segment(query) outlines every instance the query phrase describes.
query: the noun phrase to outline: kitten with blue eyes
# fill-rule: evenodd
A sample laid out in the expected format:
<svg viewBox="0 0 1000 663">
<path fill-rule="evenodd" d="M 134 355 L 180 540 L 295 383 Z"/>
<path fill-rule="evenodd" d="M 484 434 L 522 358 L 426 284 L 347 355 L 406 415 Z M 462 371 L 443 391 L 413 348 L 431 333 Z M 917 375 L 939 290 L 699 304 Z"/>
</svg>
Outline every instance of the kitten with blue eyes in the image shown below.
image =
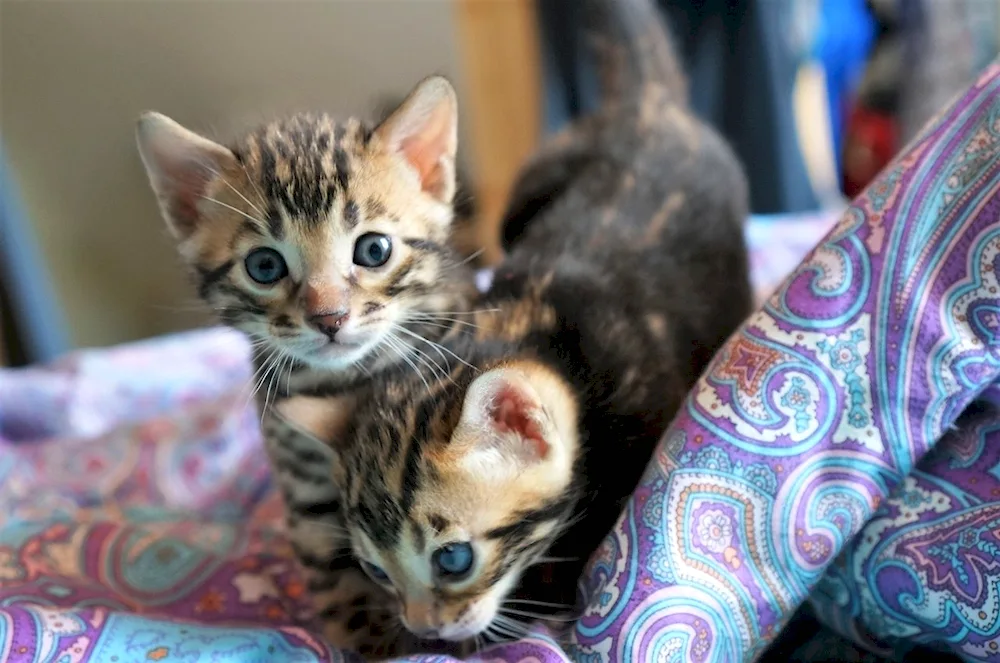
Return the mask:
<svg viewBox="0 0 1000 663">
<path fill-rule="evenodd" d="M 226 146 L 202 137 L 161 114 L 149 112 L 140 118 L 136 132 L 139 152 L 163 216 L 206 304 L 227 324 L 247 334 L 253 344 L 256 390 L 266 447 L 286 502 L 291 538 L 300 560 L 307 567 L 327 639 L 336 646 L 358 649 L 381 636 L 375 623 L 357 618 L 359 604 L 378 601 L 378 590 L 338 553 L 340 496 L 330 477 L 331 455 L 326 447 L 288 436 L 272 415 L 269 404 L 297 393 L 346 393 L 390 366 L 447 366 L 449 358 L 438 345 L 461 321 L 475 292 L 472 275 L 450 248 L 457 141 L 457 100 L 451 85 L 439 76 L 422 81 L 399 106 L 374 127 L 354 118 L 339 122 L 326 115 L 299 114 L 255 128 Z"/>
<path fill-rule="evenodd" d="M 472 279 L 461 268 L 449 245 L 457 140 L 457 103 L 450 83 L 436 76 L 421 83 L 396 111 L 374 129 L 355 119 L 340 123 L 325 115 L 301 114 L 259 127 L 226 147 L 199 136 L 160 114 L 147 113 L 140 119 L 137 133 L 140 152 L 163 215 L 196 279 L 201 297 L 220 314 L 223 321 L 247 333 L 272 360 L 275 387 L 288 371 L 295 383 L 303 369 L 317 369 L 327 389 L 332 375 L 347 386 L 383 364 L 401 361 L 399 356 L 430 349 L 410 332 L 422 323 L 421 335 L 430 333 L 437 319 L 465 309 Z"/>
</svg>

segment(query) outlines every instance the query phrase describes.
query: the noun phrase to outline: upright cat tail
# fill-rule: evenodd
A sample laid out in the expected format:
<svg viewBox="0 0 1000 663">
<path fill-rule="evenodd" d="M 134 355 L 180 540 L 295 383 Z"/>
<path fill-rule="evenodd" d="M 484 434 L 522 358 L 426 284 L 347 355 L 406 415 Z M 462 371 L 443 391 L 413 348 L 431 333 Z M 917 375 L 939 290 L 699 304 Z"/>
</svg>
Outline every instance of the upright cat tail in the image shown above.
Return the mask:
<svg viewBox="0 0 1000 663">
<path fill-rule="evenodd" d="M 587 21 L 593 38 L 599 66 L 604 103 L 630 105 L 649 103 L 655 100 L 687 105 L 687 82 L 665 25 L 652 0 L 585 0 Z"/>
</svg>

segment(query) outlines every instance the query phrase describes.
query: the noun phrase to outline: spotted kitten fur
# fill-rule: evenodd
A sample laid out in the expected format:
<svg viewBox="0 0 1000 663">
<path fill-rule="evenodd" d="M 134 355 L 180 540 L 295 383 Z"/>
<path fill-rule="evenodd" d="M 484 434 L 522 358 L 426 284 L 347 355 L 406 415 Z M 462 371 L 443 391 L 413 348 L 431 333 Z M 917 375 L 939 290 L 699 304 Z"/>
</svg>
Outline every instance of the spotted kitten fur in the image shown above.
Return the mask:
<svg viewBox="0 0 1000 663">
<path fill-rule="evenodd" d="M 138 148 L 164 218 L 194 276 L 201 297 L 225 323 L 245 332 L 253 342 L 256 386 L 267 450 L 286 501 L 292 541 L 300 559 L 311 573 L 311 585 L 327 637 L 335 646 L 363 649 L 382 635 L 369 629 L 362 607 L 373 587 L 348 558 L 338 556 L 340 496 L 330 477 L 331 453 L 327 447 L 286 435 L 268 405 L 291 394 L 335 394 L 352 388 L 398 362 L 412 367 L 440 362 L 437 341 L 454 319 L 467 309 L 474 281 L 448 245 L 456 185 L 457 101 L 450 83 L 436 76 L 423 82 L 375 128 L 354 118 L 340 123 L 325 115 L 301 114 L 258 127 L 226 147 L 194 133 L 161 114 L 147 112 L 137 126 Z"/>
<path fill-rule="evenodd" d="M 445 340 L 449 350 L 461 358 L 445 376 L 394 369 L 352 395 L 290 398 L 279 406 L 283 418 L 307 437 L 324 440 L 339 459 L 333 472 L 342 488 L 351 549 L 371 578 L 393 595 L 395 614 L 408 631 L 420 637 L 464 643 L 514 638 L 525 633 L 525 622 L 539 616 L 558 626 L 577 614 L 577 584 L 586 561 L 608 533 L 639 480 L 665 428 L 715 352 L 751 310 L 752 299 L 743 227 L 747 212 L 747 189 L 743 170 L 724 140 L 690 113 L 668 40 L 650 0 L 588 0 L 586 6 L 596 33 L 605 38 L 601 54 L 609 103 L 532 161 L 516 189 L 506 224 L 507 255 L 468 332 Z"/>
</svg>

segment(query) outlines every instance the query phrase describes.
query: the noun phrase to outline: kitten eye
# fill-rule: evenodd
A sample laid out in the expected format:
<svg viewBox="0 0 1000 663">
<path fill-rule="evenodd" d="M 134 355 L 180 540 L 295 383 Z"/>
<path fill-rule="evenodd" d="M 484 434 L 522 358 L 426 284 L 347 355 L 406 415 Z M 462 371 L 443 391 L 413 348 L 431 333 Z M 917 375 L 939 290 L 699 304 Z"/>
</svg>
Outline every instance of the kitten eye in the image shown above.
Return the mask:
<svg viewBox="0 0 1000 663">
<path fill-rule="evenodd" d="M 273 284 L 285 277 L 288 273 L 287 264 L 279 252 L 271 248 L 263 247 L 252 250 L 246 257 L 244 262 L 247 273 L 255 282 L 265 285 Z"/>
<path fill-rule="evenodd" d="M 392 251 L 392 243 L 388 236 L 378 233 L 366 233 L 357 239 L 354 250 L 353 262 L 360 266 L 372 268 L 384 265 L 390 258 Z"/>
<path fill-rule="evenodd" d="M 446 544 L 433 553 L 432 562 L 436 573 L 441 577 L 456 580 L 467 575 L 473 566 L 474 554 L 471 544 L 466 542 Z"/>
<path fill-rule="evenodd" d="M 366 572 L 376 581 L 383 584 L 389 584 L 392 582 L 385 571 L 379 567 L 366 561 L 361 560 L 361 563 Z"/>
</svg>

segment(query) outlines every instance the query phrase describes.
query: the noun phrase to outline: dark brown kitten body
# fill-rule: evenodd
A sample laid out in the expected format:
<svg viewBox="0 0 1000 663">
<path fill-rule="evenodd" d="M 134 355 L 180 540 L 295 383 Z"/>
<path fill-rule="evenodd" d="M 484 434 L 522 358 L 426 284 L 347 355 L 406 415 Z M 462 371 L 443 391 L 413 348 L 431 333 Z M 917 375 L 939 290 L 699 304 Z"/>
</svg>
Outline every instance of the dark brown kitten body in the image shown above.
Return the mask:
<svg viewBox="0 0 1000 663">
<path fill-rule="evenodd" d="M 748 210 L 744 174 L 728 145 L 687 111 L 665 35 L 648 0 L 590 0 L 600 33 L 610 37 L 604 52 L 612 103 L 598 116 L 585 120 L 533 162 L 517 187 L 506 227 L 509 252 L 470 327 L 456 327 L 444 343 L 455 357 L 446 376 L 393 369 L 351 398 L 295 399 L 286 403 L 281 413 L 302 430 L 329 443 L 339 459 L 334 474 L 342 487 L 352 548 L 370 574 L 395 597 L 401 620 L 415 634 L 458 641 L 485 635 L 499 639 L 517 633 L 524 617 L 563 611 L 577 601 L 577 582 L 584 563 L 612 526 L 637 483 L 663 431 L 711 357 L 750 311 L 752 301 L 743 225 Z"/>
</svg>

